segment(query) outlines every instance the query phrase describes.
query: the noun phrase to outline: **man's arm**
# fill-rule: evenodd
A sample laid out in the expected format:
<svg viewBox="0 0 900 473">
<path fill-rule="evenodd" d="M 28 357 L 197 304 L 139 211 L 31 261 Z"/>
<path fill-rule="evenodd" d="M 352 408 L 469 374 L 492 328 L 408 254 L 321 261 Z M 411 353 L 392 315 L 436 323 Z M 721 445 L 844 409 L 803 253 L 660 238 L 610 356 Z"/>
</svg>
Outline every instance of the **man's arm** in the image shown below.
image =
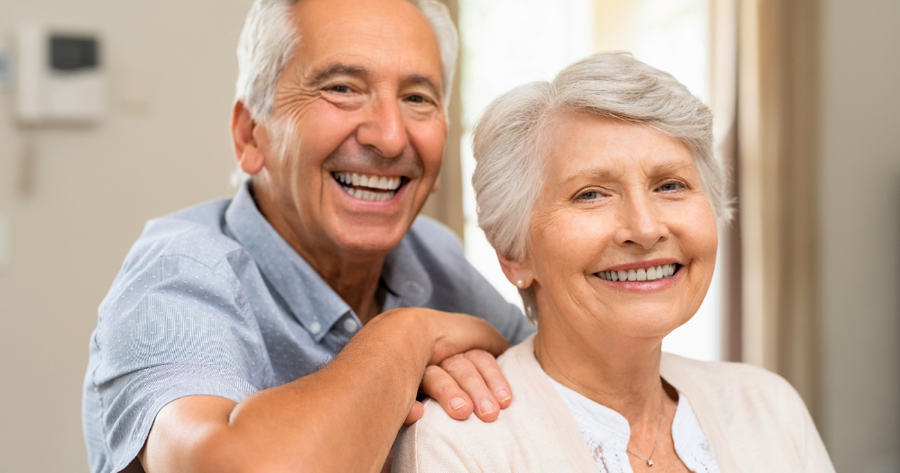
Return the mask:
<svg viewBox="0 0 900 473">
<path fill-rule="evenodd" d="M 417 309 L 400 309 L 384 313 L 367 324 L 329 365 L 317 372 L 288 384 L 256 393 L 240 403 L 217 397 L 192 396 L 173 401 L 159 412 L 139 458 L 147 473 L 184 472 L 379 471 L 384 463 L 399 428 L 407 417 L 419 417 L 410 412 L 418 388 L 428 367 L 470 350 L 479 348 L 497 356 L 508 347 L 507 342 L 485 321 L 470 316 Z M 491 364 L 477 363 L 480 368 Z"/>
</svg>

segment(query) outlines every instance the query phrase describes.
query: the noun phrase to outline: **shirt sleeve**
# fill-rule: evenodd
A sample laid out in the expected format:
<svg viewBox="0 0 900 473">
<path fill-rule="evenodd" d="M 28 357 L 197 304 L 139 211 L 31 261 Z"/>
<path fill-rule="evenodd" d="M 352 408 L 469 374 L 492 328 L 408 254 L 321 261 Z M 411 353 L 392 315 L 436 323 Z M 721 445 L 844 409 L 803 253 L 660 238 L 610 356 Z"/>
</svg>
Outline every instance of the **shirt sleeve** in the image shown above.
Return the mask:
<svg viewBox="0 0 900 473">
<path fill-rule="evenodd" d="M 267 356 L 258 326 L 250 311 L 228 256 L 212 267 L 186 256 L 161 256 L 136 274 L 120 274 L 109 295 L 100 307 L 98 325 L 91 339 L 89 366 L 85 381 L 83 416 L 92 472 L 116 472 L 126 467 L 142 448 L 157 413 L 167 404 L 179 398 L 194 395 L 218 396 L 238 402 L 263 388 L 271 375 Z"/>
</svg>

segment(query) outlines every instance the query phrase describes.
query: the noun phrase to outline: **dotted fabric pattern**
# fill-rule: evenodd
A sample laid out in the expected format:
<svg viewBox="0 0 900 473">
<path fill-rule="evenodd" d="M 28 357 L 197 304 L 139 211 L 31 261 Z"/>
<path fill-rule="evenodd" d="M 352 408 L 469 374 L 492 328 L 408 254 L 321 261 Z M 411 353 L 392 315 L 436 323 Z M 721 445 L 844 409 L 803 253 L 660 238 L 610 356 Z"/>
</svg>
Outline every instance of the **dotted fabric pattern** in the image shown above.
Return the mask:
<svg viewBox="0 0 900 473">
<path fill-rule="evenodd" d="M 209 202 L 149 222 L 125 261 L 99 311 L 98 323 L 90 342 L 90 359 L 84 383 L 83 425 L 92 473 L 118 472 L 127 466 L 142 448 L 157 413 L 172 400 L 191 395 L 214 395 L 239 402 L 256 392 L 290 382 L 314 372 L 329 363 L 363 326 L 350 308 L 272 228 L 256 207 L 247 183 L 234 198 Z M 492 325 L 512 343 L 519 343 L 535 331 L 516 307 L 506 302 L 465 259 L 458 239 L 441 224 L 419 217 L 399 246 L 386 259 L 379 288 L 384 297 L 384 310 L 416 306 L 480 316 Z"/>
</svg>

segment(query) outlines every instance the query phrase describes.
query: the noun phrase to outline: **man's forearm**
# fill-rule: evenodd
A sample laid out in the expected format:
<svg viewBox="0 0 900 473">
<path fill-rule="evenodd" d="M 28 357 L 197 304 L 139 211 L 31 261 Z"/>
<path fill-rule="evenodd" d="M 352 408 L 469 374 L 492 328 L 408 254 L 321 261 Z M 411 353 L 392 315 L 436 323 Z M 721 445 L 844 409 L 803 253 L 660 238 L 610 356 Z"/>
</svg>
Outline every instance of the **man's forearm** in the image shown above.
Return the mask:
<svg viewBox="0 0 900 473">
<path fill-rule="evenodd" d="M 140 459 L 149 473 L 176 471 L 378 471 L 388 454 L 397 431 L 406 417 L 426 367 L 442 357 L 471 348 L 482 348 L 497 353 L 503 349 L 491 336 L 479 336 L 476 323 L 470 332 L 446 336 L 438 317 L 430 317 L 419 311 L 387 312 L 368 323 L 329 365 L 316 373 L 282 386 L 259 392 L 238 404 L 219 398 L 201 397 L 181 399 L 164 408 L 158 416 Z M 466 318 L 461 325 L 472 324 Z"/>
<path fill-rule="evenodd" d="M 286 385 L 259 393 L 235 408 L 229 428 L 239 437 L 267 438 L 265 445 L 257 446 L 267 450 L 266 457 L 277 459 L 295 458 L 292 466 L 304 468 L 290 471 L 379 471 L 389 452 L 395 436 L 415 399 L 415 394 L 431 354 L 433 341 L 428 333 L 406 315 L 402 315 L 373 320 L 329 365 L 318 372 Z M 273 424 L 278 425 L 278 433 L 262 430 Z"/>
</svg>

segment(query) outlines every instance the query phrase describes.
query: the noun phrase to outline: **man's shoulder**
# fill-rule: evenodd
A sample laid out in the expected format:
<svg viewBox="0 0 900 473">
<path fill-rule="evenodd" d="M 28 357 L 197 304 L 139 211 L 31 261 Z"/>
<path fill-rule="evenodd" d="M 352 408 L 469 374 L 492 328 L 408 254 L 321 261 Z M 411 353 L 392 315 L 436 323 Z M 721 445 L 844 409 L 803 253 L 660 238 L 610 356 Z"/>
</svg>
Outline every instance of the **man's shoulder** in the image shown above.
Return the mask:
<svg viewBox="0 0 900 473">
<path fill-rule="evenodd" d="M 242 248 L 240 244 L 224 232 L 224 215 L 231 199 L 219 199 L 200 204 L 148 221 L 142 234 L 138 239 L 127 256 L 123 270 L 132 269 L 131 265 L 167 257 L 185 257 L 207 267 L 213 267 L 225 256 Z"/>
<path fill-rule="evenodd" d="M 451 251 L 457 253 L 461 256 L 463 253 L 461 240 L 449 227 L 429 217 L 420 215 L 416 219 L 407 234 L 406 239 L 423 248 L 427 248 L 432 251 Z"/>
<path fill-rule="evenodd" d="M 469 287 L 474 270 L 466 259 L 462 244 L 458 236 L 447 226 L 428 217 L 419 216 L 411 227 L 401 244 L 404 252 L 410 251 L 435 283 L 454 286 Z"/>
<path fill-rule="evenodd" d="M 130 250 L 105 300 L 104 305 L 117 301 L 125 294 L 136 297 L 152 287 L 156 287 L 163 281 L 174 281 L 188 278 L 192 283 L 206 286 L 223 283 L 221 277 L 231 282 L 225 285 L 231 288 L 234 284 L 235 271 L 250 264 L 249 257 L 239 243 L 226 234 L 223 221 L 230 199 L 221 199 L 200 204 L 148 221 L 142 233 Z M 223 264 L 227 266 L 225 274 L 221 273 Z"/>
</svg>

